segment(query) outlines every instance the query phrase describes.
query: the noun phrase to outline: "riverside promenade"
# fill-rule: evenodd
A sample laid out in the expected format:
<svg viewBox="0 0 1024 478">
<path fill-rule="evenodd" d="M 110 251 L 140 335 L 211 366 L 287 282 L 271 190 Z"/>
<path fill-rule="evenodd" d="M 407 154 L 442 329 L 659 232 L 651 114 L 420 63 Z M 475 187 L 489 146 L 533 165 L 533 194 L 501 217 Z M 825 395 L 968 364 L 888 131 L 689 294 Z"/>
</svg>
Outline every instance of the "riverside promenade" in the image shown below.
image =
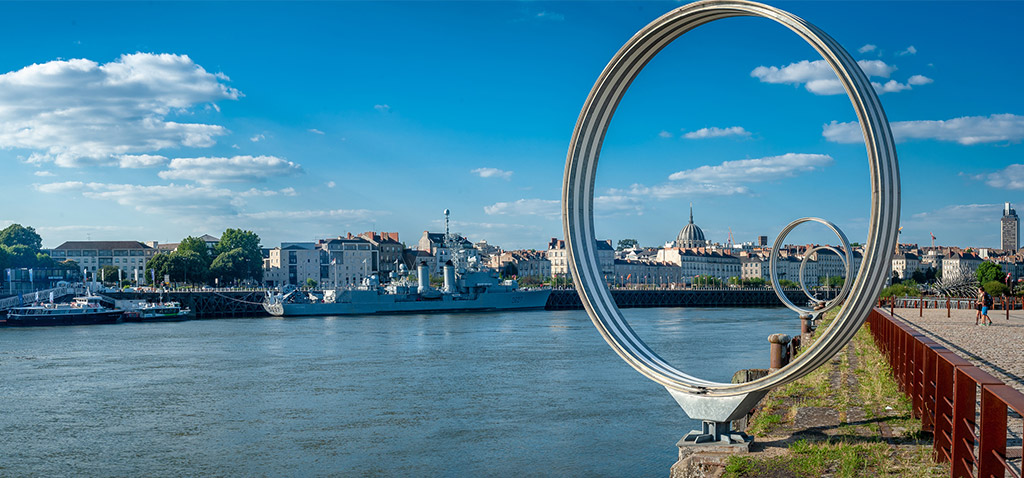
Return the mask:
<svg viewBox="0 0 1024 478">
<path fill-rule="evenodd" d="M 946 308 L 920 310 L 916 308 L 895 308 L 894 312 L 896 316 L 910 324 L 930 338 L 961 356 L 1019 391 L 1024 392 L 1024 310 L 1010 310 L 1008 319 L 1006 310 L 995 310 L 988 313 L 994 325 L 988 326 L 975 326 L 976 310 L 951 310 L 948 318 Z"/>
</svg>

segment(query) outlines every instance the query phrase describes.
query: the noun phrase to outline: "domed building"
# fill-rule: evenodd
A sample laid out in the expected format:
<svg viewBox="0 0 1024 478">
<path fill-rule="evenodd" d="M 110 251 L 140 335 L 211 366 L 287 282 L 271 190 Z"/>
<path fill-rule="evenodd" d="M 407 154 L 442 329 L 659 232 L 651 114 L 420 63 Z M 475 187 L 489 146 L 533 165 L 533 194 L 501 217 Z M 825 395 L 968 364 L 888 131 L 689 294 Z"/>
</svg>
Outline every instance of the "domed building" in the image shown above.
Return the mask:
<svg viewBox="0 0 1024 478">
<path fill-rule="evenodd" d="M 704 247 L 707 245 L 707 241 L 702 230 L 698 226 L 694 224 L 691 203 L 690 210 L 690 216 L 689 223 L 683 227 L 677 236 L 675 243 L 675 247 L 682 248 L 693 248 Z"/>
</svg>

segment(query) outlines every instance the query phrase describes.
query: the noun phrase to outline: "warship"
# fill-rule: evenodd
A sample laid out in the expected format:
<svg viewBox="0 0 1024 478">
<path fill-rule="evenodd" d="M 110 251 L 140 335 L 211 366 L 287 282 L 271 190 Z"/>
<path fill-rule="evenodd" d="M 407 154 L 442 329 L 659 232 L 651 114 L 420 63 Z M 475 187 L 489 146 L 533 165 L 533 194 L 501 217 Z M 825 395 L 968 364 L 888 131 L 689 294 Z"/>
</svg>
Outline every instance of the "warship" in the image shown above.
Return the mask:
<svg viewBox="0 0 1024 478">
<path fill-rule="evenodd" d="M 428 264 L 422 262 L 417 266 L 415 281 L 410 277 L 408 269 L 403 262 L 396 265 L 396 272 L 391 273 L 389 283 L 382 285 L 376 274 L 364 278 L 361 285 L 356 286 L 315 290 L 300 290 L 289 286 L 276 293 L 268 292 L 262 307 L 270 314 L 276 316 L 317 316 L 488 311 L 544 308 L 551 293 L 551 288 L 520 289 L 517 279 L 502 279 L 496 270 L 480 266 L 474 256 L 468 255 L 465 248 L 456 246 L 458 239 L 449 233 L 446 223 L 445 243 L 452 252 L 451 257 L 443 266 L 443 286 L 439 288 L 431 287 Z M 445 210 L 446 222 L 449 211 Z"/>
</svg>

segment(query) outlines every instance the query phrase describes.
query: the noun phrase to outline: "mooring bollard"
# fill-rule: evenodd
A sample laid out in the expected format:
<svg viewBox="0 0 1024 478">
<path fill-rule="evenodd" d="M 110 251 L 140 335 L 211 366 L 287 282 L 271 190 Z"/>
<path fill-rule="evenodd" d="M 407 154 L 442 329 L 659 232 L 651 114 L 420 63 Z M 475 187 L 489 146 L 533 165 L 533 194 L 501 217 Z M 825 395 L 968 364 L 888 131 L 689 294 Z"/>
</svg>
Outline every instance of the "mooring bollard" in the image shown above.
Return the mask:
<svg viewBox="0 0 1024 478">
<path fill-rule="evenodd" d="M 767 338 L 771 345 L 770 348 L 770 370 L 773 371 L 780 369 L 785 365 L 785 354 L 787 346 L 790 341 L 790 337 L 785 334 L 772 334 Z"/>
</svg>

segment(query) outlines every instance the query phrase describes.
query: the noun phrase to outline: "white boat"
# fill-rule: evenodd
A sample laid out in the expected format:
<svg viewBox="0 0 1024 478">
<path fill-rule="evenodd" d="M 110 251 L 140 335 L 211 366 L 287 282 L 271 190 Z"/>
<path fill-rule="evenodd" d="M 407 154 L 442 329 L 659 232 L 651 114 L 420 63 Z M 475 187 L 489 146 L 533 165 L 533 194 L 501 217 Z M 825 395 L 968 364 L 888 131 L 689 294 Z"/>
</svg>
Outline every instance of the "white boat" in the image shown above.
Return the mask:
<svg viewBox="0 0 1024 478">
<path fill-rule="evenodd" d="M 171 302 L 151 303 L 144 301 L 138 301 L 134 306 L 127 308 L 124 320 L 126 322 L 159 322 L 180 321 L 189 320 L 191 313 L 190 309 L 181 307 L 179 302 Z"/>
<path fill-rule="evenodd" d="M 118 308 L 111 309 L 101 305 L 101 298 L 96 296 L 86 296 L 84 297 L 76 297 L 71 304 L 51 303 L 11 308 L 8 312 L 6 318 L 0 318 L 0 326 L 18 327 L 27 326 L 47 326 L 104 324 L 120 322 L 125 311 Z"/>
</svg>

